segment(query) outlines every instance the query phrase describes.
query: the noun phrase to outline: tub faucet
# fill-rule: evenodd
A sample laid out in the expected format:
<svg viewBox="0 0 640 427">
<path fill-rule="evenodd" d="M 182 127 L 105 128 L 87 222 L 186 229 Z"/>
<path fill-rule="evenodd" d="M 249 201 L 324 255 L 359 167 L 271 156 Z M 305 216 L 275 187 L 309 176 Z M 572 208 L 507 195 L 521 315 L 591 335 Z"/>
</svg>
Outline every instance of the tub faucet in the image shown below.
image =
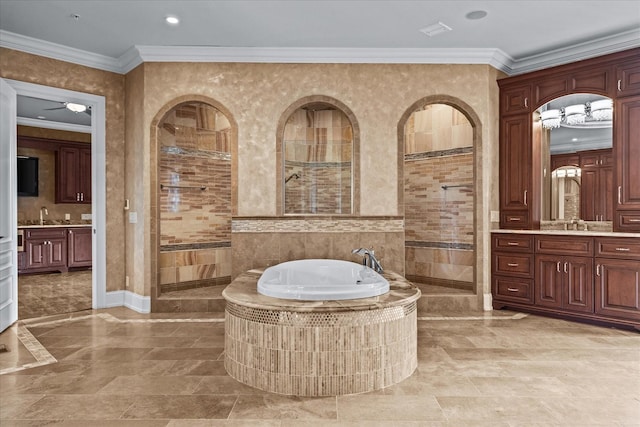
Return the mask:
<svg viewBox="0 0 640 427">
<path fill-rule="evenodd" d="M 42 207 L 41 207 L 39 215 L 40 217 L 40 225 L 44 225 L 44 216 L 42 215 L 48 215 L 48 211 L 46 207 L 44 206 Z"/>
<path fill-rule="evenodd" d="M 376 258 L 373 250 L 368 249 L 364 248 L 358 248 L 351 251 L 353 252 L 351 253 L 363 256 L 363 265 L 367 266 L 373 269 L 378 273 L 383 274 L 383 269 L 380 263 Z"/>
</svg>

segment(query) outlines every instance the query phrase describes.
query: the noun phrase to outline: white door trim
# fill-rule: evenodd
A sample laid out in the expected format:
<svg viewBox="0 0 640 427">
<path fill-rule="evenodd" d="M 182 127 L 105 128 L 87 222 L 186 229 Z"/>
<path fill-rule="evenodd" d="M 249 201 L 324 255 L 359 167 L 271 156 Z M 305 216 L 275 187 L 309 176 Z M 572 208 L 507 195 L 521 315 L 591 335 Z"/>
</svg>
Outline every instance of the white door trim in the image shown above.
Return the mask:
<svg viewBox="0 0 640 427">
<path fill-rule="evenodd" d="M 106 165 L 106 153 L 105 130 L 106 122 L 105 97 L 101 96 L 13 80 L 5 79 L 16 91 L 18 95 L 28 96 L 62 102 L 67 101 L 80 103 L 91 107 L 92 117 L 91 131 L 92 153 L 92 228 L 93 232 L 92 253 L 92 308 L 97 309 L 106 307 Z M 17 221 L 14 226 L 17 228 Z"/>
</svg>

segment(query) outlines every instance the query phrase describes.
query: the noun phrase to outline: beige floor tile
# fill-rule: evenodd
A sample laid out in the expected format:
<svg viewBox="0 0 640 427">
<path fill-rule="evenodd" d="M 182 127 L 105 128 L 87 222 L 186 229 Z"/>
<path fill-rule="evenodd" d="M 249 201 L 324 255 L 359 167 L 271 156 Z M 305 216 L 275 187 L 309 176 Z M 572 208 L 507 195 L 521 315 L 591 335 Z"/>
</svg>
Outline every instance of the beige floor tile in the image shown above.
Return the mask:
<svg viewBox="0 0 640 427">
<path fill-rule="evenodd" d="M 153 396 L 141 396 L 134 401 L 122 416 L 123 419 L 227 419 L 238 397 L 231 395 L 191 395 L 187 396 L 173 395 L 157 395 Z"/>
<path fill-rule="evenodd" d="M 123 414 L 132 404 L 131 399 L 127 396 L 99 396 L 91 394 L 83 394 L 81 395 L 47 395 L 30 406 L 20 413 L 15 416 L 19 419 L 32 419 L 36 420 L 49 419 L 76 419 L 89 420 L 112 419 L 119 419 Z"/>
<path fill-rule="evenodd" d="M 350 396 L 340 396 L 337 398 L 338 404 L 338 419 L 349 421 L 369 420 L 376 421 L 432 421 L 445 420 L 444 415 L 434 396 L 427 396 L 387 395 L 382 396 L 376 395 L 354 395 Z"/>
<path fill-rule="evenodd" d="M 437 401 L 447 419 L 452 422 L 457 420 L 464 421 L 518 421 L 535 420 L 539 422 L 556 422 L 560 420 L 559 415 L 554 413 L 539 399 L 531 397 L 504 396 L 498 397 L 467 397 L 438 397 Z"/>
<path fill-rule="evenodd" d="M 260 394 L 258 395 L 240 395 L 229 417 L 231 419 L 254 419 L 258 420 L 273 419 L 279 420 L 283 419 L 308 420 L 317 420 L 319 419 L 336 420 L 336 397 L 324 397 L 314 398 L 276 395 L 272 394 Z"/>
<path fill-rule="evenodd" d="M 153 395 L 162 394 L 170 389 L 172 395 L 186 395 L 193 394 L 202 379 L 201 377 L 187 376 L 141 376 L 134 375 L 130 376 L 118 376 L 99 390 L 98 394 L 125 395 Z"/>
</svg>

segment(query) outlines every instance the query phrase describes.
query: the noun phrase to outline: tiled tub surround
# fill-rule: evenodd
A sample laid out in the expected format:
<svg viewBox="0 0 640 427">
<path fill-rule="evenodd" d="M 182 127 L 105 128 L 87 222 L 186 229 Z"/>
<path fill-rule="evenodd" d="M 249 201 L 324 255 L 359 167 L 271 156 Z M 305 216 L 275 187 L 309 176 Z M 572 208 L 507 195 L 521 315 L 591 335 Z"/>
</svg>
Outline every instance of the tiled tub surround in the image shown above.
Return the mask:
<svg viewBox="0 0 640 427">
<path fill-rule="evenodd" d="M 473 132 L 469 121 L 457 110 L 447 105 L 434 104 L 412 114 L 405 127 L 404 184 L 405 218 L 405 239 L 406 277 L 416 282 L 439 284 L 473 290 L 475 257 L 474 244 L 474 167 Z"/>
<path fill-rule="evenodd" d="M 230 376 L 243 383 L 259 389 L 281 394 L 301 396 L 331 396 L 374 391 L 400 382 L 410 376 L 417 367 L 417 318 L 416 303 L 421 291 L 396 273 L 388 272 L 383 275 L 390 282 L 390 292 L 378 297 L 338 301 L 298 301 L 267 297 L 257 293 L 257 281 L 263 270 L 253 270 L 241 274 L 222 293 L 226 300 L 225 323 L 225 368 Z"/>
<path fill-rule="evenodd" d="M 351 253 L 353 249 L 361 247 L 373 248 L 384 268 L 404 274 L 404 221 L 402 217 L 297 216 L 284 217 L 234 217 L 232 223 L 232 277 L 234 278 L 246 271 L 257 268 L 263 268 L 291 260 L 316 258 L 337 259 L 359 262 L 362 258 Z"/>
<path fill-rule="evenodd" d="M 159 293 L 229 283 L 231 272 L 231 159 L 228 134 L 230 124 L 223 114 L 213 107 L 203 103 L 195 102 L 178 105 L 167 113 L 159 125 L 159 151 L 160 219 Z"/>
</svg>

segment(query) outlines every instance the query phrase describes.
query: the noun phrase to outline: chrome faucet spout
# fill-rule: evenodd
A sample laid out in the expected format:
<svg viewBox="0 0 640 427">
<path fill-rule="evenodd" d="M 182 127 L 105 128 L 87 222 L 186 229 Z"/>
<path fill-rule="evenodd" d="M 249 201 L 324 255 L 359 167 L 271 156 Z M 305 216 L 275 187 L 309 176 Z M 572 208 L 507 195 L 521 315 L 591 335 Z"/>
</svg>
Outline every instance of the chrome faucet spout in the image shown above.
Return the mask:
<svg viewBox="0 0 640 427">
<path fill-rule="evenodd" d="M 353 252 L 351 253 L 363 256 L 363 265 L 367 266 L 373 269 L 380 274 L 384 271 L 380 263 L 376 258 L 373 250 L 362 248 L 358 248 L 351 251 Z"/>
<path fill-rule="evenodd" d="M 44 225 L 44 215 L 48 215 L 48 211 L 46 207 L 44 206 L 42 206 L 39 213 L 40 215 L 40 225 Z"/>
</svg>

